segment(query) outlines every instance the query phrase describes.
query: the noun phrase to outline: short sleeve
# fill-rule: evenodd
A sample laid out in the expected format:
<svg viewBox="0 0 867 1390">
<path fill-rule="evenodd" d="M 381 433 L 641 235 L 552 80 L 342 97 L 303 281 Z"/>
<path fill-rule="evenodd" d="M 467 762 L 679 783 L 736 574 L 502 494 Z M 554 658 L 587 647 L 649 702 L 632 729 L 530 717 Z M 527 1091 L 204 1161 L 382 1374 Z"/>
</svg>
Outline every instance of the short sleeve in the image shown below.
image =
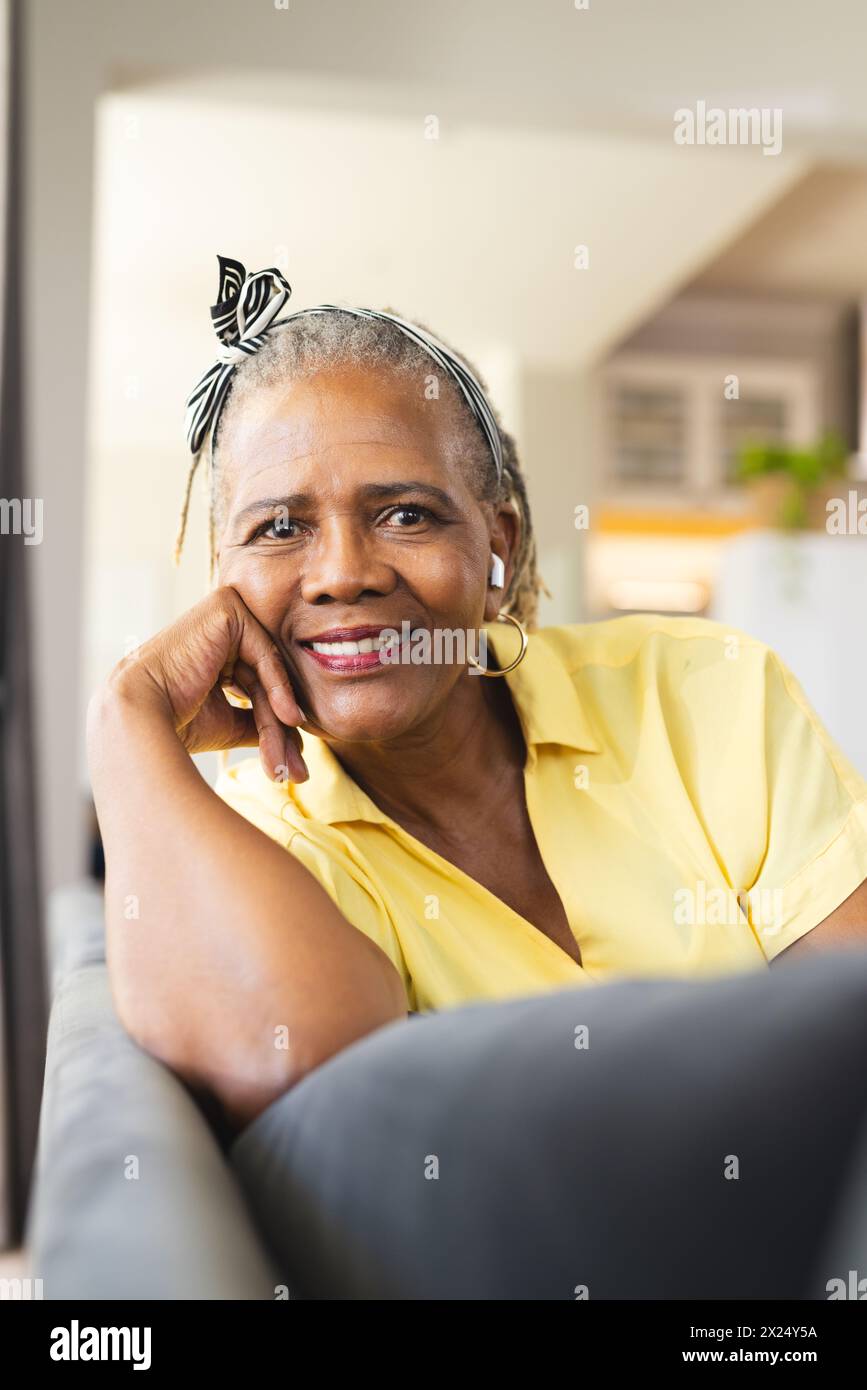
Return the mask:
<svg viewBox="0 0 867 1390">
<path fill-rule="evenodd" d="M 342 832 L 327 825 L 309 821 L 303 830 L 284 814 L 288 805 L 286 790 L 266 777 L 257 758 L 244 760 L 221 770 L 214 787 L 216 794 L 238 813 L 288 850 L 323 886 L 344 917 L 378 946 L 391 961 L 403 981 L 409 1010 L 417 1010 L 414 987 L 395 928 L 381 895 L 368 878 Z"/>
<path fill-rule="evenodd" d="M 748 916 L 764 955 L 769 961 L 828 917 L 867 877 L 867 783 L 841 751 L 811 706 L 796 676 L 771 648 L 764 649 L 763 705 L 761 739 L 756 741 L 763 758 L 762 779 L 748 778 L 751 787 L 761 787 L 764 839 L 755 875 L 740 887 L 748 891 Z"/>
</svg>

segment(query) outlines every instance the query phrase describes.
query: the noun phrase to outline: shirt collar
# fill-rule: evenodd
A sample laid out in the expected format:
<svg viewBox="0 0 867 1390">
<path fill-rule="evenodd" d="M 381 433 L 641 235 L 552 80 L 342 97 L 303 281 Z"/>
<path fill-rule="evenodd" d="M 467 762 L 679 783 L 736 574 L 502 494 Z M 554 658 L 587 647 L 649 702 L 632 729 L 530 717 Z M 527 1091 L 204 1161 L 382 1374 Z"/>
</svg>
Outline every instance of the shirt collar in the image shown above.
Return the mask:
<svg viewBox="0 0 867 1390">
<path fill-rule="evenodd" d="M 505 677 L 521 722 L 526 742 L 531 749 L 540 744 L 550 743 L 589 752 L 599 752 L 601 746 L 580 703 L 574 674 L 567 666 L 557 649 L 557 628 L 550 628 L 528 633 L 528 649 L 522 662 Z M 509 624 L 493 624 L 486 628 L 488 644 L 493 647 L 499 666 L 508 665 L 519 652 L 517 631 Z"/>
<path fill-rule="evenodd" d="M 529 751 L 528 765 L 534 765 L 537 745 L 555 744 L 586 752 L 600 752 L 600 744 L 579 701 L 574 678 L 556 648 L 556 628 L 528 633 L 528 648 L 522 663 L 504 676 L 513 699 Z M 343 769 L 327 742 L 302 731 L 303 751 L 311 775 L 305 783 L 289 784 L 291 800 L 305 815 L 324 823 L 360 821 L 392 823 L 390 819 Z M 487 641 L 501 666 L 509 664 L 517 652 L 518 635 L 511 625 L 497 623 L 486 626 Z"/>
</svg>

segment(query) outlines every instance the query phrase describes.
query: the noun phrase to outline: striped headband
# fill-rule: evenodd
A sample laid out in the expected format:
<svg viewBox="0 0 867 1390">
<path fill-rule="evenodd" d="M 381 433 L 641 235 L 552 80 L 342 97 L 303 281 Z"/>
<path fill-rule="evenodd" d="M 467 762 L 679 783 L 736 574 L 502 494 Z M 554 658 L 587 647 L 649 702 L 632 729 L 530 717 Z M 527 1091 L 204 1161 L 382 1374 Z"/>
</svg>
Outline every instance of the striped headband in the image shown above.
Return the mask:
<svg viewBox="0 0 867 1390">
<path fill-rule="evenodd" d="M 499 480 L 503 477 L 504 461 L 499 430 L 485 392 L 473 373 L 443 344 L 421 328 L 388 312 L 326 304 L 293 312 L 280 319 L 276 317 L 292 293 L 290 285 L 280 271 L 273 267 L 248 275 L 243 264 L 230 258 L 218 255 L 220 278 L 218 301 L 209 311 L 221 349 L 214 364 L 206 371 L 187 399 L 185 422 L 187 439 L 192 454 L 196 456 L 210 431 L 212 448 L 218 417 L 227 396 L 236 365 L 260 349 L 271 329 L 305 315 L 337 312 L 394 323 L 409 338 L 425 349 L 438 365 L 454 379 L 482 429 L 494 458 Z"/>
</svg>

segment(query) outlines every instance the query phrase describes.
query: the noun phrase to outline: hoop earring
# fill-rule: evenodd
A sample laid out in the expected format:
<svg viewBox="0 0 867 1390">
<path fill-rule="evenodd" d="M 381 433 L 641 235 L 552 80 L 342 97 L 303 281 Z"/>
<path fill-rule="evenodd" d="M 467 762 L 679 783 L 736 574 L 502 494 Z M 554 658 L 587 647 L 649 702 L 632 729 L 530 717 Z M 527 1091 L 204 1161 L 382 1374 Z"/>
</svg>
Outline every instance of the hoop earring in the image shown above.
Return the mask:
<svg viewBox="0 0 867 1390">
<path fill-rule="evenodd" d="M 521 636 L 521 649 L 519 654 L 513 662 L 505 667 L 497 670 L 490 670 L 482 665 L 471 656 L 467 657 L 468 662 L 478 670 L 479 674 L 490 677 L 502 677 L 516 668 L 524 658 L 528 647 L 528 634 L 518 620 L 513 615 L 503 612 L 499 612 L 496 621 L 511 623 L 519 632 Z"/>
</svg>

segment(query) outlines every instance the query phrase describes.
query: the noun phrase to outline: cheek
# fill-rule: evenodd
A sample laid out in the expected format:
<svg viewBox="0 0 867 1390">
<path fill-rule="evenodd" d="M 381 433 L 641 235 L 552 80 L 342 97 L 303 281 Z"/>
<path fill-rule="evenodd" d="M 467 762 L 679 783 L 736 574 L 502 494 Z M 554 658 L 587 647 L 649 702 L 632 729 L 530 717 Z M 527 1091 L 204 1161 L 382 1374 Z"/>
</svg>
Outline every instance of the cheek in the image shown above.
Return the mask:
<svg viewBox="0 0 867 1390">
<path fill-rule="evenodd" d="M 472 626 L 479 620 L 483 610 L 485 598 L 484 580 L 481 576 L 478 557 L 461 549 L 453 548 L 447 551 L 420 555 L 417 564 L 407 565 L 404 570 L 405 581 L 433 617 L 441 621 L 442 626 Z"/>
<path fill-rule="evenodd" d="M 279 629 L 297 582 L 294 566 L 280 564 L 277 556 L 269 557 L 256 556 L 251 553 L 234 552 L 222 563 L 219 570 L 220 583 L 235 588 L 246 605 L 263 626 L 272 631 Z"/>
</svg>

